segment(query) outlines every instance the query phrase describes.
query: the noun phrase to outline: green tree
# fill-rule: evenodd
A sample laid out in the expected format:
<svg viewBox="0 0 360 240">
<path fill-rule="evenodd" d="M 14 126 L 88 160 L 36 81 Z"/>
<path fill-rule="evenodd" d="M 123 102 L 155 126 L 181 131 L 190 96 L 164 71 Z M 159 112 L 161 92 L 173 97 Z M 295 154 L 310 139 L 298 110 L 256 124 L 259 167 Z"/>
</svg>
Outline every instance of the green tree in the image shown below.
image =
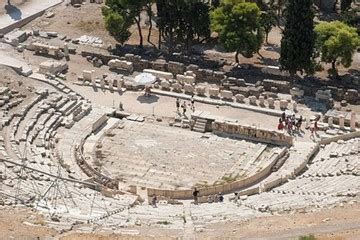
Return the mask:
<svg viewBox="0 0 360 240">
<path fill-rule="evenodd" d="M 160 33 L 159 42 L 162 38 L 168 40 L 171 50 L 175 43 L 180 44 L 184 44 L 189 49 L 196 38 L 199 42 L 201 38 L 206 39 L 210 36 L 210 30 L 209 5 L 203 1 L 199 0 L 156 0 L 157 8 L 157 13 L 158 19 L 157 23 Z"/>
<path fill-rule="evenodd" d="M 277 21 L 277 17 L 275 11 L 271 9 L 266 10 L 268 11 L 263 11 L 261 14 L 260 24 L 264 28 L 265 36 L 265 40 L 267 44 L 268 42 L 268 36 L 271 30 L 275 25 L 276 27 Z"/>
<path fill-rule="evenodd" d="M 128 40 L 131 35 L 131 34 L 128 29 L 131 25 L 130 21 L 125 20 L 123 16 L 107 7 L 103 7 L 102 12 L 104 17 L 105 25 L 106 28 L 115 39 L 122 44 L 123 44 Z"/>
<path fill-rule="evenodd" d="M 358 33 L 360 34 L 360 6 L 356 6 L 358 7 L 350 8 L 341 12 L 339 20 L 353 27 L 357 28 Z"/>
<path fill-rule="evenodd" d="M 281 24 L 280 23 L 286 9 L 286 7 L 288 0 L 269 0 L 268 5 L 276 12 L 277 18 L 277 24 L 279 28 L 281 28 Z"/>
<path fill-rule="evenodd" d="M 212 0 L 211 3 L 211 7 L 212 7 L 216 8 L 220 6 L 220 0 Z"/>
<path fill-rule="evenodd" d="M 346 68 L 350 67 L 352 62 L 352 58 L 356 50 L 360 45 L 360 39 L 357 33 L 356 28 L 351 27 L 342 22 L 338 21 L 334 21 L 332 22 L 322 22 L 315 26 L 316 38 L 316 51 L 322 62 L 329 63 L 333 64 L 332 65 L 331 73 L 333 76 L 337 76 L 337 71 L 336 66 L 339 62 Z"/>
<path fill-rule="evenodd" d="M 239 63 L 239 54 L 241 54 L 245 57 L 252 57 L 254 53 L 258 52 L 263 41 L 263 32 L 260 23 L 260 10 L 256 4 L 243 1 L 244 0 L 224 0 L 219 7 L 215 9 L 210 13 L 212 30 L 218 33 L 220 41 L 227 51 L 236 51 L 235 58 L 236 62 Z"/>
<path fill-rule="evenodd" d="M 124 33 L 120 35 L 126 35 L 124 32 L 127 32 L 122 28 L 126 27 L 129 28 L 132 24 L 136 23 L 139 34 L 139 46 L 143 48 L 143 39 L 142 32 L 140 24 L 141 20 L 141 13 L 144 9 L 149 1 L 150 0 L 135 0 L 137 1 L 129 0 L 105 0 L 105 6 L 102 11 L 105 19 L 105 26 L 113 26 L 109 28 L 108 27 L 108 31 L 115 36 L 119 33 Z M 117 30 L 113 27 L 118 23 L 121 23 L 122 21 L 123 25 L 118 25 L 121 30 Z M 112 15 L 112 18 L 107 16 Z"/>
<path fill-rule="evenodd" d="M 315 42 L 314 23 L 313 21 L 314 15 L 312 8 L 313 0 L 288 0 L 287 9 L 285 14 L 286 22 L 281 43 L 280 64 L 282 69 L 288 70 L 292 77 L 295 75 L 297 71 L 311 73 L 314 71 L 314 46 Z"/>
</svg>

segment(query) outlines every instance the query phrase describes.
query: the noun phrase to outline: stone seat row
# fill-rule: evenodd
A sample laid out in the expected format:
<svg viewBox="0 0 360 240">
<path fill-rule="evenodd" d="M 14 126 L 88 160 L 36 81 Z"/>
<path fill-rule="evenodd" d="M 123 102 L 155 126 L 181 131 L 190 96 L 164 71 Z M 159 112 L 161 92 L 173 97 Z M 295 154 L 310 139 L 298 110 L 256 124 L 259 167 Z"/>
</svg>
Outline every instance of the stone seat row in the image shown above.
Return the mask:
<svg viewBox="0 0 360 240">
<path fill-rule="evenodd" d="M 157 84 L 155 82 L 154 87 L 156 88 L 160 88 L 165 91 L 173 91 L 179 93 L 186 92 L 184 93 L 190 95 L 195 94 L 199 96 L 206 96 L 207 91 L 205 86 L 201 85 L 192 85 L 187 83 L 183 85 L 177 82 L 171 84 L 168 80 L 164 80 Z M 242 94 L 238 94 L 234 95 L 232 91 L 226 90 L 222 90 L 219 88 L 212 87 L 208 89 L 208 94 L 210 98 L 221 99 L 227 101 L 235 101 L 239 103 L 245 103 L 246 96 Z M 250 105 L 259 106 L 263 107 L 267 106 L 272 109 L 276 108 L 275 107 L 275 99 L 271 97 L 266 98 L 265 96 L 261 95 L 257 98 L 256 96 L 249 96 L 248 101 Z M 280 103 L 280 109 L 287 109 L 289 106 L 289 101 L 281 99 L 279 103 Z M 297 104 L 293 102 L 293 109 L 297 112 Z"/>
<path fill-rule="evenodd" d="M 360 186 L 357 180 L 357 177 L 352 175 L 344 175 L 340 176 L 336 176 L 329 178 L 318 177 L 306 178 L 297 178 L 294 180 L 290 181 L 279 187 L 273 190 L 279 192 L 286 192 L 284 193 L 290 192 L 294 194 L 297 193 L 301 193 L 314 192 L 320 194 L 326 195 L 330 194 L 335 194 L 339 191 L 354 187 L 355 186 L 359 187 Z"/>
<path fill-rule="evenodd" d="M 331 198 L 329 196 L 319 195 L 306 195 L 284 194 L 281 193 L 280 197 L 278 193 L 270 192 L 266 192 L 258 195 L 251 196 L 244 200 L 241 204 L 255 210 L 262 212 L 274 212 L 293 211 L 299 209 L 309 208 L 316 207 L 320 205 L 326 205 Z M 336 198 L 333 202 L 339 201 Z"/>
<path fill-rule="evenodd" d="M 46 96 L 46 93 L 42 92 L 37 92 L 38 94 L 30 103 L 24 106 L 18 111 L 14 112 L 8 116 L 2 119 L 2 126 L 8 126 L 13 119 L 13 118 L 18 117 L 20 118 L 19 125 L 21 120 L 23 120 L 30 109 L 42 99 Z M 18 127 L 17 125 L 16 128 Z"/>
<path fill-rule="evenodd" d="M 92 177 L 94 181 L 100 184 L 108 187 L 118 189 L 118 182 L 102 174 L 96 170 L 88 164 L 83 156 L 81 149 L 83 147 L 81 146 L 84 142 L 84 139 L 83 139 L 80 146 L 75 147 L 74 153 L 77 164 L 87 176 Z"/>
<path fill-rule="evenodd" d="M 337 176 L 349 174 L 353 174 L 353 172 L 358 164 L 357 157 L 355 156 L 350 156 L 352 157 L 349 157 L 331 158 L 332 159 L 317 163 L 316 163 L 312 165 L 313 167 L 309 169 L 305 174 L 304 172 L 304 177 L 318 176 L 327 177 Z M 356 173 L 355 171 L 354 174 Z"/>
</svg>

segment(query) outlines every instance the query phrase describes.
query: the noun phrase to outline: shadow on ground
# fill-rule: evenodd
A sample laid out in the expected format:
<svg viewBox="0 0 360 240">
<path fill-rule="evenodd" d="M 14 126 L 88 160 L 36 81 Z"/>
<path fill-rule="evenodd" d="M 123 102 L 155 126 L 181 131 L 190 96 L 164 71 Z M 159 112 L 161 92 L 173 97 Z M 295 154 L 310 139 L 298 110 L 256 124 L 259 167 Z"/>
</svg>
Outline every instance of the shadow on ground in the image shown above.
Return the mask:
<svg viewBox="0 0 360 240">
<path fill-rule="evenodd" d="M 12 19 L 18 21 L 16 20 L 21 20 L 22 18 L 22 13 L 20 9 L 15 6 L 10 4 L 9 2 L 6 6 L 5 4 L 6 15 L 7 13 Z"/>
<path fill-rule="evenodd" d="M 137 101 L 139 101 L 141 103 L 145 103 L 150 104 L 158 101 L 159 97 L 155 95 L 148 96 L 142 95 L 138 97 L 137 96 Z"/>
</svg>

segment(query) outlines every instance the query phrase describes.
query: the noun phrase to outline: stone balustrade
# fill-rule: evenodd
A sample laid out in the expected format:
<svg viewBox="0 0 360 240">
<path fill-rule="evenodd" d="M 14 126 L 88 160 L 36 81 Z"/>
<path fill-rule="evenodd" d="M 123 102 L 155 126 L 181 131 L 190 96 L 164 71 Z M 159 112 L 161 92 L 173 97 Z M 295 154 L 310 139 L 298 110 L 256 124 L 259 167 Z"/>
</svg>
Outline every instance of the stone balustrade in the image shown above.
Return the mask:
<svg viewBox="0 0 360 240">
<path fill-rule="evenodd" d="M 236 136 L 242 137 L 248 139 L 253 139 L 262 142 L 289 146 L 293 144 L 293 138 L 290 136 L 288 136 L 281 132 L 270 130 L 264 129 L 260 129 L 252 126 L 242 125 L 238 124 L 240 123 L 221 121 L 223 120 L 215 120 L 212 125 L 212 129 L 214 133 L 219 134 L 230 134 Z"/>
</svg>

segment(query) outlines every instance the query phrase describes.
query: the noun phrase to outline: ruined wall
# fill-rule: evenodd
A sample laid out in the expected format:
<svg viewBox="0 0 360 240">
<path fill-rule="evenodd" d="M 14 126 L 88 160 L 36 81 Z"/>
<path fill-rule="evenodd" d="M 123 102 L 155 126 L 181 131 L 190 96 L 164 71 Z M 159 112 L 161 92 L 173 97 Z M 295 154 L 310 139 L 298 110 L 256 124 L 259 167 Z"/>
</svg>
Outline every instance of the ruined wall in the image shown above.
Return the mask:
<svg viewBox="0 0 360 240">
<path fill-rule="evenodd" d="M 97 131 L 97 129 L 105 123 L 108 119 L 107 115 L 105 114 L 104 113 L 101 117 L 92 124 L 92 130 L 93 132 Z"/>
<path fill-rule="evenodd" d="M 246 178 L 227 183 L 212 186 L 204 187 L 197 188 L 199 192 L 199 197 L 213 195 L 217 194 L 220 192 L 226 194 L 245 188 L 249 187 L 272 172 L 272 168 L 277 161 L 286 154 L 287 150 L 288 149 L 284 148 L 278 153 L 274 153 L 271 163 L 266 167 L 252 175 Z M 165 190 L 149 188 L 147 190 L 148 197 L 154 195 L 158 196 L 162 196 L 171 199 L 192 199 L 192 190 Z M 254 194 L 259 193 L 259 187 L 253 187 L 241 193 L 241 195 L 250 195 Z"/>
<path fill-rule="evenodd" d="M 105 64 L 107 64 L 110 60 L 115 59 L 121 59 L 117 56 L 106 54 L 98 53 L 86 51 L 82 51 L 81 53 L 82 57 L 88 57 L 95 58 L 95 57 L 99 59 Z"/>
<path fill-rule="evenodd" d="M 227 122 L 225 121 L 216 120 L 212 125 L 212 129 L 214 133 L 220 134 L 224 133 L 233 135 L 252 140 L 268 143 L 283 145 L 293 145 L 293 138 L 282 133 L 277 131 L 273 131 L 264 129 L 259 129 L 255 127 L 249 126 L 243 126 L 238 123 Z"/>
</svg>

